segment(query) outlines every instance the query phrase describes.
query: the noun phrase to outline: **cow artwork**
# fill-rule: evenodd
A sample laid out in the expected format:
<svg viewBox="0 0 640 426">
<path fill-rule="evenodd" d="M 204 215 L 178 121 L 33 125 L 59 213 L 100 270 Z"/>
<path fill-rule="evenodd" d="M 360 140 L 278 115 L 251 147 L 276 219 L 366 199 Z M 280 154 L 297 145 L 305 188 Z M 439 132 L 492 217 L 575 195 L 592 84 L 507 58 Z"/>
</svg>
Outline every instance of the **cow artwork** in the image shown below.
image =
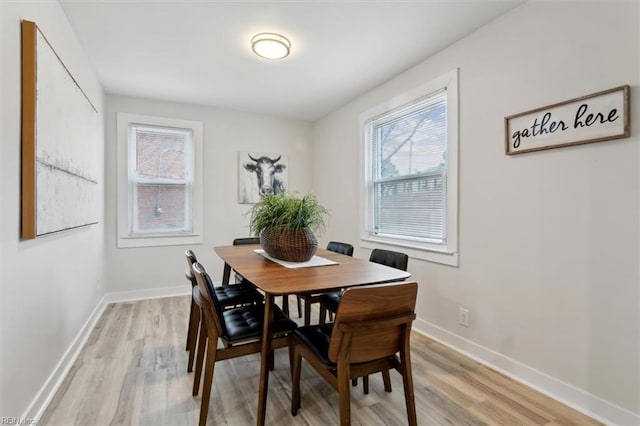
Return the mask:
<svg viewBox="0 0 640 426">
<path fill-rule="evenodd" d="M 282 194 L 286 191 L 287 181 L 287 165 L 286 157 L 276 154 L 260 154 L 244 152 L 239 155 L 240 162 L 239 173 L 240 173 L 239 186 L 239 194 L 238 201 L 242 204 L 253 203 L 257 202 L 266 195 L 273 194 Z"/>
</svg>

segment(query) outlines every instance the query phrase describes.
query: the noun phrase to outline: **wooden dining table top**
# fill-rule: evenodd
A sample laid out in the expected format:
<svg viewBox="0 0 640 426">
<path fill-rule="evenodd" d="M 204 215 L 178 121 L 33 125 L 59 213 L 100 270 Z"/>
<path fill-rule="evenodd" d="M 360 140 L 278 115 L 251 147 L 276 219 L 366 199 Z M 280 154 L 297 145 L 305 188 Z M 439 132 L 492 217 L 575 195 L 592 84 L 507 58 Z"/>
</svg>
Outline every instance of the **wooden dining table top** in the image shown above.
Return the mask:
<svg viewBox="0 0 640 426">
<path fill-rule="evenodd" d="M 331 265 L 294 268 L 288 268 L 266 258 L 253 250 L 259 249 L 260 245 L 238 245 L 236 246 L 219 246 L 214 248 L 215 252 L 230 267 L 263 291 L 272 295 L 315 293 L 361 285 L 401 281 L 411 276 L 410 273 L 366 260 L 344 255 L 323 249 L 318 249 L 316 255 L 338 263 Z"/>
</svg>

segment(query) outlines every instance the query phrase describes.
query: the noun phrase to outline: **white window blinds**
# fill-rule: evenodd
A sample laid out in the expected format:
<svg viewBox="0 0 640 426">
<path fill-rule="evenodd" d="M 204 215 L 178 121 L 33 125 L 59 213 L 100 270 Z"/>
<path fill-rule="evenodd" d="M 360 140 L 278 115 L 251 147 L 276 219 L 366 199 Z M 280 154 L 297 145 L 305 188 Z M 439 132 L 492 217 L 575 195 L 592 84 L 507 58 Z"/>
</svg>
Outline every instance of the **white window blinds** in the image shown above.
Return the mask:
<svg viewBox="0 0 640 426">
<path fill-rule="evenodd" d="M 372 158 L 371 159 L 372 223 L 371 233 L 376 235 L 423 241 L 436 244 L 446 244 L 447 117 L 446 91 L 442 90 L 372 119 L 368 124 L 368 128 Z"/>
</svg>

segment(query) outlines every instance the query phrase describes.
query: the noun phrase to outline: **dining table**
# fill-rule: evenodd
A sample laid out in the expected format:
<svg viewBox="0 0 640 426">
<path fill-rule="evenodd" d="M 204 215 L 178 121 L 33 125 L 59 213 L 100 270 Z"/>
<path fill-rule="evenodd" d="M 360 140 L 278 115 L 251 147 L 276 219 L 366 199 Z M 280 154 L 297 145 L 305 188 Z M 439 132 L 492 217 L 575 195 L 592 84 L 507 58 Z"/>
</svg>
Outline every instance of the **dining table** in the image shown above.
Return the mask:
<svg viewBox="0 0 640 426">
<path fill-rule="evenodd" d="M 291 294 L 314 294 L 357 286 L 401 281 L 411 277 L 410 273 L 366 260 L 344 255 L 319 248 L 309 264 L 291 264 L 287 266 L 270 259 L 261 252 L 259 245 L 238 245 L 236 246 L 214 246 L 214 251 L 224 261 L 223 286 L 228 284 L 231 270 L 235 271 L 264 293 L 265 303 L 262 340 L 257 418 L 257 425 L 261 426 L 265 424 L 269 374 L 269 368 L 273 354 L 272 347 L 272 334 L 271 330 L 274 317 L 275 296 L 287 296 Z"/>
</svg>

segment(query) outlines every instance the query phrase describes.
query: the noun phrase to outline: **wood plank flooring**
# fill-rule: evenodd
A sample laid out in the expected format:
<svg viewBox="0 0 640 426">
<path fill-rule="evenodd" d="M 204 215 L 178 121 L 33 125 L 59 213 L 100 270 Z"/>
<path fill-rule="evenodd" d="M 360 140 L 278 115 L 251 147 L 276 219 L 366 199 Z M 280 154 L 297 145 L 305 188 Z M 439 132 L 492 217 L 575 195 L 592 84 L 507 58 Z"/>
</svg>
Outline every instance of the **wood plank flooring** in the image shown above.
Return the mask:
<svg viewBox="0 0 640 426">
<path fill-rule="evenodd" d="M 193 373 L 186 373 L 187 355 L 185 344 L 190 298 L 185 296 L 114 304 L 108 306 L 92 332 L 85 347 L 44 414 L 38 425 L 165 425 L 170 426 L 197 425 L 201 396 L 191 397 Z M 415 333 L 412 337 L 412 360 L 418 423 L 424 425 L 594 425 L 599 423 L 436 342 Z M 303 363 L 301 408 L 296 418 L 290 415 L 290 398 L 291 392 L 288 353 L 286 348 L 276 351 L 275 370 L 270 376 L 266 423 L 273 425 L 321 425 L 338 424 L 338 396 L 316 372 Z M 260 360 L 257 354 L 216 363 L 208 423 L 219 425 L 255 425 Z M 391 372 L 393 393 L 385 393 L 380 374 L 370 377 L 370 395 L 364 395 L 361 386 L 352 389 L 352 424 L 357 425 L 406 425 L 406 415 L 402 383 L 399 373 Z M 290 306 L 295 314 L 295 298 L 291 298 Z M 313 310 L 312 318 L 317 320 L 317 310 Z"/>
</svg>

